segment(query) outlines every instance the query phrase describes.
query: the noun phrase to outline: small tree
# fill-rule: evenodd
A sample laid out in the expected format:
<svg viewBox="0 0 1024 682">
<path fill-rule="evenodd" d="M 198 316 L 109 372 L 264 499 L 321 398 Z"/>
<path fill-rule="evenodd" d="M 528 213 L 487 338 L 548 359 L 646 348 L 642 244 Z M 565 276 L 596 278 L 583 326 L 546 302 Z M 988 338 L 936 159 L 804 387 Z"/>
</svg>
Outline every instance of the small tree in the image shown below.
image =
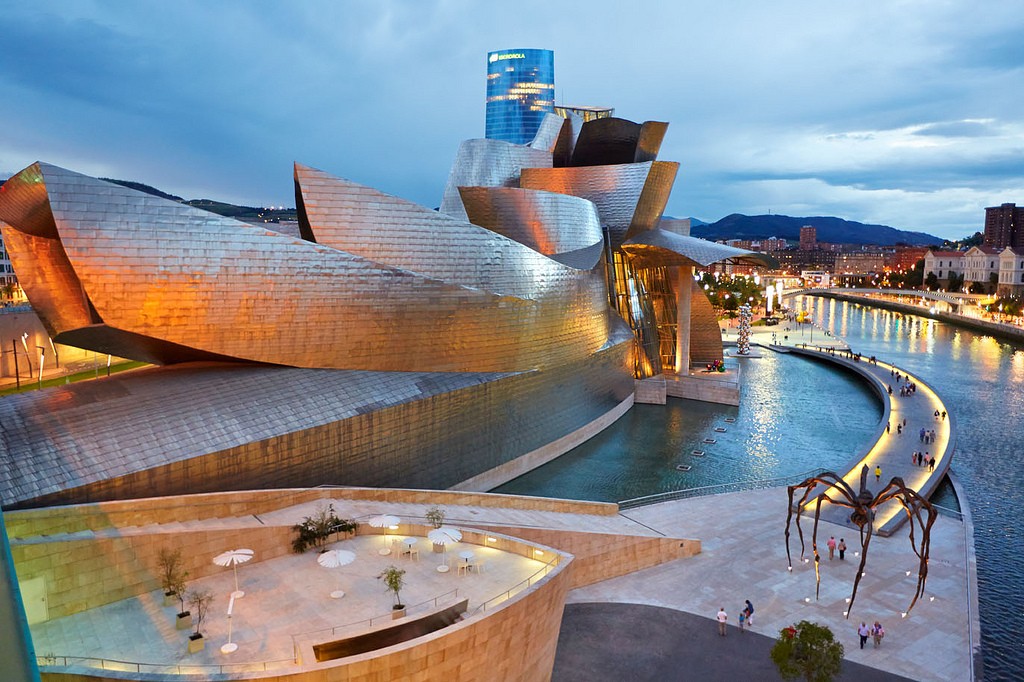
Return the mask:
<svg viewBox="0 0 1024 682">
<path fill-rule="evenodd" d="M 213 597 L 212 593 L 208 590 L 202 589 L 188 591 L 188 598 L 189 604 L 193 612 L 193 620 L 195 627 L 195 632 L 190 639 L 197 639 L 202 637 L 202 626 L 208 613 Z"/>
<path fill-rule="evenodd" d="M 182 559 L 182 553 L 180 549 L 172 550 L 163 547 L 159 552 L 158 557 L 161 585 L 166 595 L 177 594 L 176 589 L 182 582 L 187 573 L 183 568 Z"/>
<path fill-rule="evenodd" d="M 434 505 L 425 512 L 425 519 L 436 529 L 442 527 L 444 524 L 446 514 L 444 510 L 438 506 Z"/>
<path fill-rule="evenodd" d="M 332 504 L 325 506 L 320 506 L 312 516 L 307 517 L 299 524 L 292 527 L 298 533 L 292 544 L 295 553 L 301 553 L 310 547 L 323 548 L 332 533 L 354 531 L 356 527 L 356 521 L 337 517 Z"/>
<path fill-rule="evenodd" d="M 828 627 L 804 620 L 797 624 L 780 630 L 778 638 L 769 655 L 784 679 L 794 679 L 802 677 L 809 682 L 830 682 L 839 674 L 844 650 L 842 644 L 834 640 L 834 635 Z"/>
<path fill-rule="evenodd" d="M 387 589 L 393 593 L 395 602 L 393 607 L 395 610 L 404 608 L 400 598 L 400 591 L 404 586 L 404 576 L 406 571 L 398 568 L 392 565 L 385 569 L 378 577 L 383 580 Z"/>
</svg>

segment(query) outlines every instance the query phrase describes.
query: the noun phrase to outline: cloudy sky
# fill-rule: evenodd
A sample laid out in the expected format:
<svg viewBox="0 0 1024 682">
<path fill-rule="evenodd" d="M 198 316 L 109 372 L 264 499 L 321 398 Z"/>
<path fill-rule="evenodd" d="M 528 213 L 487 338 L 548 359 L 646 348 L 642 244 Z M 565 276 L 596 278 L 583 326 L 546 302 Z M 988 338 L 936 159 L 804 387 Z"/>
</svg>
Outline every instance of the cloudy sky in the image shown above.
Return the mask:
<svg viewBox="0 0 1024 682">
<path fill-rule="evenodd" d="M 1024 4 L 1018 0 L 891 0 L 867 3 L 742 0 L 633 3 L 610 1 L 401 2 L 107 1 L 4 3 L 0 15 L 0 173 L 8 175 L 39 159 L 88 174 L 141 181 L 187 198 L 212 198 L 252 205 L 294 205 L 290 165 L 296 161 L 436 207 L 459 141 L 483 135 L 487 51 L 530 46 L 555 50 L 556 94 L 563 103 L 613 106 L 622 118 L 671 122 L 660 158 L 682 162 L 667 214 L 713 221 L 733 212 L 750 214 L 831 215 L 956 238 L 982 228 L 985 206 L 1024 200 Z"/>
</svg>

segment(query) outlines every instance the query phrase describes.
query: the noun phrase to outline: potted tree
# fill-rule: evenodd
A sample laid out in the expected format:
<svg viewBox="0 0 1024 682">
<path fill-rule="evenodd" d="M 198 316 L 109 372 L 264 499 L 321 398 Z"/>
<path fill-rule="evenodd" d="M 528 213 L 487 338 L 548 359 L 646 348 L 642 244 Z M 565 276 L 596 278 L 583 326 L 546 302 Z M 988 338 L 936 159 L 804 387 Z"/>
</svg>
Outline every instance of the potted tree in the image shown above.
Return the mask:
<svg viewBox="0 0 1024 682">
<path fill-rule="evenodd" d="M 444 524 L 446 514 L 443 509 L 436 505 L 429 508 L 424 515 L 428 523 L 436 529 L 441 528 Z M 433 543 L 432 548 L 434 553 L 440 553 L 444 551 L 444 546 L 439 544 Z"/>
<path fill-rule="evenodd" d="M 297 534 L 292 543 L 293 551 L 300 553 L 311 547 L 318 548 L 323 552 L 331 534 L 340 533 L 350 534 L 356 530 L 357 524 L 353 519 L 341 519 L 335 514 L 332 503 L 326 507 L 320 506 L 312 516 L 307 517 L 300 523 L 293 526 Z"/>
<path fill-rule="evenodd" d="M 830 629 L 826 626 L 804 620 L 797 624 L 781 629 L 775 645 L 771 648 L 770 656 L 782 678 L 787 680 L 801 678 L 811 682 L 830 682 L 840 673 L 844 650 L 843 644 L 836 641 Z"/>
<path fill-rule="evenodd" d="M 178 599 L 180 606 L 176 622 L 176 629 L 181 630 L 188 629 L 192 624 L 192 616 L 190 611 L 185 609 L 185 604 L 187 597 L 187 571 L 179 570 L 173 574 L 173 578 L 168 587 Z"/>
<path fill-rule="evenodd" d="M 394 596 L 394 602 L 392 616 L 394 620 L 406 616 L 405 607 L 401 602 L 400 595 L 400 591 L 404 585 L 404 576 L 406 571 L 398 568 L 392 565 L 385 569 L 378 577 L 383 580 L 388 591 L 392 592 Z"/>
<path fill-rule="evenodd" d="M 204 650 L 205 644 L 202 632 L 202 627 L 213 599 L 212 593 L 208 590 L 195 589 L 188 592 L 188 600 L 191 608 L 194 613 L 194 618 L 195 632 L 189 636 L 188 651 L 191 654 Z"/>
<path fill-rule="evenodd" d="M 183 568 L 182 561 L 182 554 L 180 549 L 172 550 L 164 548 L 159 551 L 158 557 L 161 585 L 164 591 L 163 600 L 163 606 L 172 606 L 177 598 L 176 587 L 182 582 L 181 578 L 187 575 Z"/>
</svg>

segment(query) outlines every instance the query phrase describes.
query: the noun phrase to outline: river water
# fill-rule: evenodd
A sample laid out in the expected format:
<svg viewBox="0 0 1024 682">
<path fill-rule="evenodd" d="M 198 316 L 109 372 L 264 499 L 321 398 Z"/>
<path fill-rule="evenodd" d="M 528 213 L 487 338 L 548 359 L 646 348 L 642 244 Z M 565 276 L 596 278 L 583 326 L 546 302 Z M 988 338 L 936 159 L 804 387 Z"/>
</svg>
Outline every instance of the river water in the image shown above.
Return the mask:
<svg viewBox="0 0 1024 682">
<path fill-rule="evenodd" d="M 798 474 L 816 467 L 842 467 L 875 436 L 881 412 L 877 399 L 857 379 L 823 365 L 795 357 L 766 353 L 762 359 L 744 359 L 741 405 L 739 409 L 671 399 L 668 406 L 637 406 L 606 431 L 551 463 L 498 488 L 496 492 L 614 501 L 665 491 Z M 1021 505 L 1024 480 L 1021 427 L 1024 419 L 1024 347 L 925 318 L 816 297 L 796 298 L 795 307 L 810 310 L 818 326 L 847 340 L 855 351 L 904 367 L 934 388 L 957 420 L 958 440 L 952 468 L 964 487 L 975 523 L 984 676 L 986 680 L 1024 680 L 1024 569 L 1019 556 L 1024 544 L 1024 510 Z M 948 506 L 948 488 L 937 502 Z"/>
</svg>

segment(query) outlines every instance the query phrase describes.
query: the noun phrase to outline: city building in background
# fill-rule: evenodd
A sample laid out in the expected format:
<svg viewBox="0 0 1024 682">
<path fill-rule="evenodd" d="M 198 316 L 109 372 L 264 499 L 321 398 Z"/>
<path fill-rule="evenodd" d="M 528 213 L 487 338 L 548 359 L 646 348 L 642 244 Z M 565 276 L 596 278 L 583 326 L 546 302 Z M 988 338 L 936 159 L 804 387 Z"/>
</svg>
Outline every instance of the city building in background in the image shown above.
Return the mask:
<svg viewBox="0 0 1024 682">
<path fill-rule="evenodd" d="M 837 255 L 834 266 L 834 274 L 859 274 L 880 273 L 884 271 L 887 254 L 882 251 L 856 251 L 854 252 L 844 252 Z"/>
<path fill-rule="evenodd" d="M 888 255 L 886 265 L 887 268 L 892 271 L 908 271 L 914 268 L 918 261 L 924 259 L 928 251 L 928 247 L 922 246 L 896 246 L 894 251 Z"/>
<path fill-rule="evenodd" d="M 944 288 L 948 286 L 950 275 L 956 276 L 962 274 L 964 269 L 964 253 L 957 251 L 929 250 L 925 256 L 924 271 L 925 279 L 929 274 L 934 273 L 940 286 Z"/>
<path fill-rule="evenodd" d="M 995 293 L 1000 267 L 1000 253 L 1002 249 L 987 245 L 972 247 L 965 252 L 962 261 L 964 285 L 977 284 L 987 293 Z"/>
<path fill-rule="evenodd" d="M 518 48 L 489 52 L 487 59 L 486 116 L 485 138 L 525 145 L 533 140 L 545 115 L 553 112 L 555 95 L 554 76 L 554 54 L 551 50 Z"/>
<path fill-rule="evenodd" d="M 1024 248 L 1006 247 L 999 255 L 999 270 L 997 294 L 1001 296 L 1016 296 L 1024 293 Z"/>
<path fill-rule="evenodd" d="M 800 228 L 799 247 L 800 250 L 814 250 L 818 248 L 816 236 L 816 228 L 812 226 L 804 226 Z"/>
<path fill-rule="evenodd" d="M 986 207 L 985 225 L 983 234 L 984 244 L 1001 250 L 1007 246 L 1018 247 L 1024 247 L 1024 207 L 1018 207 L 1013 203 L 1005 203 L 997 207 Z"/>
</svg>

